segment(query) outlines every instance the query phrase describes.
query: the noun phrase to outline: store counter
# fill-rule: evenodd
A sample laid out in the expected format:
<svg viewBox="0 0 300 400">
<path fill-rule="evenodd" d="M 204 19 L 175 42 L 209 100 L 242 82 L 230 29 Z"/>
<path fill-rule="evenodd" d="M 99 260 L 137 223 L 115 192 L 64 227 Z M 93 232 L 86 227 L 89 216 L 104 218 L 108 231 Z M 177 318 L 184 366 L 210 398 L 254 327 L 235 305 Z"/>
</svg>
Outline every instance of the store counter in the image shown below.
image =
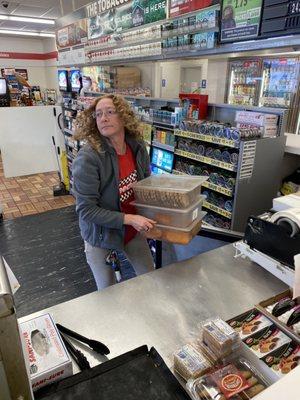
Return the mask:
<svg viewBox="0 0 300 400">
<path fill-rule="evenodd" d="M 251 308 L 260 301 L 283 291 L 287 288 L 283 283 L 257 265 L 246 260 L 234 259 L 235 252 L 231 244 L 200 255 L 186 261 L 174 264 L 98 292 L 92 293 L 22 318 L 21 321 L 48 311 L 53 316 L 55 321 L 88 337 L 99 340 L 106 344 L 111 349 L 110 359 L 142 345 L 154 346 L 163 358 L 168 366 L 172 367 L 172 353 L 197 333 L 199 321 L 218 315 L 226 320 Z M 83 346 L 82 348 L 92 367 L 106 358 L 88 351 Z"/>
<path fill-rule="evenodd" d="M 54 171 L 58 169 L 52 138 L 53 135 L 57 144 L 62 145 L 64 141 L 57 122 L 58 115 L 61 113 L 61 106 L 34 106 L 30 107 L 0 107 L 0 149 L 1 149 L 4 172 L 6 178 L 33 174 Z"/>
</svg>

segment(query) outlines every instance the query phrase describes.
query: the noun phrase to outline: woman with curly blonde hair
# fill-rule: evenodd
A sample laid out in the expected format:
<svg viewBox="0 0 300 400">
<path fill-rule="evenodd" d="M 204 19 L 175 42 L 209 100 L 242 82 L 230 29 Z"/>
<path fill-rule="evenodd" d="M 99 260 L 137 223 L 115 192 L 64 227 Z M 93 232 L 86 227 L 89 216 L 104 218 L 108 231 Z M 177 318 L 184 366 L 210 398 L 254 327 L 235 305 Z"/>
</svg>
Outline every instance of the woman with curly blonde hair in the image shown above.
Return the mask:
<svg viewBox="0 0 300 400">
<path fill-rule="evenodd" d="M 114 274 L 111 268 L 104 263 L 107 250 L 116 250 L 124 252 L 138 275 L 153 270 L 153 261 L 149 247 L 142 233 L 154 227 L 155 221 L 136 214 L 135 207 L 131 204 L 134 199 L 132 184 L 150 175 L 149 158 L 140 130 L 139 123 L 130 106 L 121 96 L 111 95 L 106 95 L 97 99 L 90 108 L 81 113 L 76 119 L 76 139 L 85 141 L 85 145 L 79 152 L 73 164 L 73 171 L 74 189 L 76 200 L 76 210 L 79 215 L 79 222 L 81 233 L 85 243 L 86 257 L 94 276 L 98 290 L 110 285 L 114 282 Z"/>
</svg>

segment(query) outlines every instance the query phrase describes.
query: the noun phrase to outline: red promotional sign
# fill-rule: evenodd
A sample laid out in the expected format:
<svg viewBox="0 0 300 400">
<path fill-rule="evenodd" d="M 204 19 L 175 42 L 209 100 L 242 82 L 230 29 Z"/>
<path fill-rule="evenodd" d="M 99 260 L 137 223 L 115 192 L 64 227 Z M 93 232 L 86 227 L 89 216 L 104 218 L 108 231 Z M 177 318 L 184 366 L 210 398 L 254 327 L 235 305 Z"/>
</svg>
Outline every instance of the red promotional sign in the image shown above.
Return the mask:
<svg viewBox="0 0 300 400">
<path fill-rule="evenodd" d="M 221 3 L 220 2 L 219 0 L 186 0 L 182 1 L 178 0 L 170 0 L 169 4 L 170 18 L 175 17 L 187 13 L 211 6 L 217 4 Z"/>
<path fill-rule="evenodd" d="M 28 53 L 8 52 L 0 52 L 0 59 L 9 59 L 30 60 L 44 60 L 57 59 L 58 54 L 57 51 L 53 51 L 55 52 L 46 53 L 42 54 L 43 53 Z"/>
</svg>

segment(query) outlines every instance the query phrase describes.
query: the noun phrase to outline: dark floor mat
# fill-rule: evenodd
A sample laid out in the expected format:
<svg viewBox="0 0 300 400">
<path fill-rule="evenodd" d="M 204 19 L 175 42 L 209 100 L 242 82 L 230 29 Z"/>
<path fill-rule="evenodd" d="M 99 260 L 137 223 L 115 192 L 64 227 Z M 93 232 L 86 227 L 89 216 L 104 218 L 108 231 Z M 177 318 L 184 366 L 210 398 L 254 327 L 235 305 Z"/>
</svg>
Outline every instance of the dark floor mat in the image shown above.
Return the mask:
<svg viewBox="0 0 300 400">
<path fill-rule="evenodd" d="M 0 253 L 6 260 L 20 282 L 21 286 L 15 297 L 18 316 L 23 316 L 28 314 L 74 298 L 95 291 L 96 287 L 90 270 L 86 262 L 82 239 L 79 232 L 78 221 L 74 206 L 59 209 L 6 221 L 0 222 Z"/>
</svg>

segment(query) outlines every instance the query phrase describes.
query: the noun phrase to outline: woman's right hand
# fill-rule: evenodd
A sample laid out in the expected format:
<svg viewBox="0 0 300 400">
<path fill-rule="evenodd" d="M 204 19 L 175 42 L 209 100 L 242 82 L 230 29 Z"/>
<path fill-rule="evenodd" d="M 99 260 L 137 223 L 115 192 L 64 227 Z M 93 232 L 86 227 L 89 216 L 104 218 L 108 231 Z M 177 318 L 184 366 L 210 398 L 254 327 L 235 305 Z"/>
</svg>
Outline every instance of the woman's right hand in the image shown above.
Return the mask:
<svg viewBox="0 0 300 400">
<path fill-rule="evenodd" d="M 138 232 L 148 231 L 153 228 L 156 223 L 157 222 L 153 220 L 139 215 L 129 214 L 125 214 L 124 219 L 124 225 L 130 225 L 134 227 Z"/>
</svg>

